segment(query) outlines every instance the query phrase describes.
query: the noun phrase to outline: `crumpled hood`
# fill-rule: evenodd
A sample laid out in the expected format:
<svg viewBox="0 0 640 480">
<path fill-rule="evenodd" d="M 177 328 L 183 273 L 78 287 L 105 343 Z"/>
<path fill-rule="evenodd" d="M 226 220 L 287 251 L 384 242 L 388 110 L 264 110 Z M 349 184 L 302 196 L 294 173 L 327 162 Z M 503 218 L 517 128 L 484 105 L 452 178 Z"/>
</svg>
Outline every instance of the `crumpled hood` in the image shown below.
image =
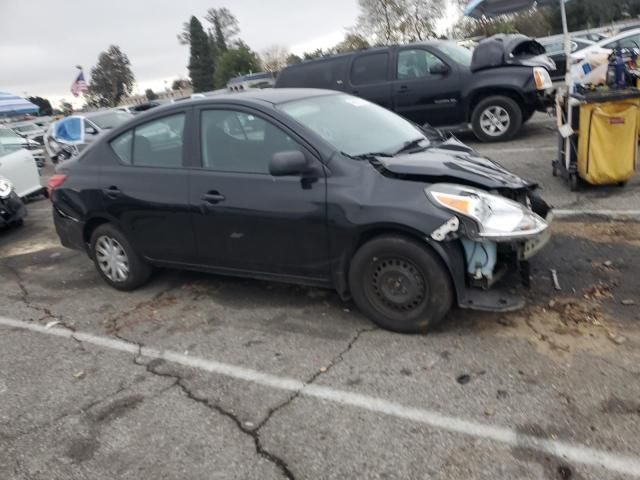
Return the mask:
<svg viewBox="0 0 640 480">
<path fill-rule="evenodd" d="M 422 152 L 400 155 L 393 157 L 377 157 L 377 163 L 385 170 L 393 174 L 403 176 L 415 176 L 417 180 L 423 180 L 431 183 L 440 182 L 459 183 L 489 190 L 494 189 L 513 189 L 534 188 L 536 184 L 528 181 L 510 172 L 497 163 L 478 154 L 470 148 L 457 141 L 449 141 L 440 145 L 429 148 Z"/>
</svg>

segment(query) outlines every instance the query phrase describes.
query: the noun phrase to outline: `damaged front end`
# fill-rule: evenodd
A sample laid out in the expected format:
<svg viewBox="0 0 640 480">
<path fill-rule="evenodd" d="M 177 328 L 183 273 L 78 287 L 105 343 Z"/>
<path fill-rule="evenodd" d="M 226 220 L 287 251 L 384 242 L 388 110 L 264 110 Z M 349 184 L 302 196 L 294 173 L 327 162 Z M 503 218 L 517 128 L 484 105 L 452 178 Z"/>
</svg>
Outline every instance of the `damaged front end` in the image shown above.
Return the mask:
<svg viewBox="0 0 640 480">
<path fill-rule="evenodd" d="M 530 277 L 528 260 L 544 247 L 550 238 L 551 208 L 530 188 L 487 191 L 462 185 L 449 183 L 435 183 L 424 189 L 427 196 L 437 207 L 451 212 L 452 217 L 430 234 L 432 240 L 439 243 L 459 241 L 463 251 L 465 263 L 465 290 L 458 293 L 459 305 L 464 308 L 498 311 L 514 310 L 523 306 L 524 302 L 521 296 L 505 289 L 489 289 L 505 275 L 515 272 L 520 272 L 522 283 L 528 286 Z"/>
</svg>

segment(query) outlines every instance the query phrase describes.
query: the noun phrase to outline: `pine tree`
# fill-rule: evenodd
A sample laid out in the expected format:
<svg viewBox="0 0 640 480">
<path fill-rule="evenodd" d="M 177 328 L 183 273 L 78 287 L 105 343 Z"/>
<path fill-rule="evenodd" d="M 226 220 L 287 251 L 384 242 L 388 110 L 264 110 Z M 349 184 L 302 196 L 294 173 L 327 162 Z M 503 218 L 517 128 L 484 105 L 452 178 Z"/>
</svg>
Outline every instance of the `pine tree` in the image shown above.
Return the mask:
<svg viewBox="0 0 640 480">
<path fill-rule="evenodd" d="M 214 66 L 210 50 L 209 40 L 199 20 L 194 16 L 192 16 L 189 24 L 190 42 L 190 59 L 188 68 L 194 92 L 200 92 L 212 90 L 214 87 Z"/>
</svg>

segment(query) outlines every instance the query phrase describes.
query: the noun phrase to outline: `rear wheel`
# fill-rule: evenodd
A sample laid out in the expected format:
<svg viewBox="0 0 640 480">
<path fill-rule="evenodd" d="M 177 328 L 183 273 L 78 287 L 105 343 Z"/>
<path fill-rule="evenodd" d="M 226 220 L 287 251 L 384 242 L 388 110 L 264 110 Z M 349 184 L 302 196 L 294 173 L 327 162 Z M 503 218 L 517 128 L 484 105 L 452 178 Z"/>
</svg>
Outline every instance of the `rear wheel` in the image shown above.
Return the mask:
<svg viewBox="0 0 640 480">
<path fill-rule="evenodd" d="M 471 122 L 473 131 L 477 138 L 484 142 L 490 142 L 505 141 L 511 139 L 520 131 L 523 121 L 523 112 L 519 105 L 512 99 L 508 97 L 498 95 L 486 98 L 482 100 L 477 104 L 472 113 Z"/>
<path fill-rule="evenodd" d="M 438 257 L 426 247 L 411 239 L 401 236 L 389 235 L 375 238 L 365 244 L 357 251 L 352 260 L 349 273 L 349 284 L 354 301 L 362 312 L 374 322 L 383 328 L 402 333 L 416 333 L 424 331 L 440 322 L 449 310 L 453 300 L 453 291 L 448 272 Z"/>
<path fill-rule="evenodd" d="M 91 237 L 90 245 L 92 257 L 97 270 L 105 281 L 114 288 L 126 291 L 136 289 L 148 280 L 152 270 L 150 265 L 135 252 L 122 232 L 110 224 L 102 224 L 96 228 Z"/>
</svg>

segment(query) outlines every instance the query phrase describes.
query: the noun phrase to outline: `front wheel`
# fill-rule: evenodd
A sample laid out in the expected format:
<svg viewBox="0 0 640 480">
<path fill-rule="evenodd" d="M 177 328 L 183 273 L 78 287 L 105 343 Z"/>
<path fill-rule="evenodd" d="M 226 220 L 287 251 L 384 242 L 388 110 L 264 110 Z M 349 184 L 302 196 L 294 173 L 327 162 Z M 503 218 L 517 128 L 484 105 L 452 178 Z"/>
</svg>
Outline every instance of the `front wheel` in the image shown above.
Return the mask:
<svg viewBox="0 0 640 480">
<path fill-rule="evenodd" d="M 453 293 L 449 273 L 436 254 L 416 241 L 402 236 L 390 235 L 375 238 L 362 246 L 352 258 L 349 274 L 349 285 L 354 301 L 361 311 L 376 324 L 388 330 L 404 333 L 420 333 L 439 323 L 450 309 L 453 301 Z"/>
<path fill-rule="evenodd" d="M 127 239 L 116 227 L 110 224 L 103 224 L 96 228 L 91 237 L 90 245 L 92 257 L 97 270 L 104 280 L 114 288 L 125 291 L 133 290 L 144 284 L 150 278 L 152 267 L 141 257 L 136 253 Z"/>
<path fill-rule="evenodd" d="M 512 99 L 505 96 L 498 95 L 486 98 L 480 101 L 475 107 L 472 113 L 471 120 L 472 129 L 477 138 L 481 141 L 486 142 L 494 142 L 510 140 L 520 131 L 523 123 L 523 112 L 519 105 Z"/>
</svg>

